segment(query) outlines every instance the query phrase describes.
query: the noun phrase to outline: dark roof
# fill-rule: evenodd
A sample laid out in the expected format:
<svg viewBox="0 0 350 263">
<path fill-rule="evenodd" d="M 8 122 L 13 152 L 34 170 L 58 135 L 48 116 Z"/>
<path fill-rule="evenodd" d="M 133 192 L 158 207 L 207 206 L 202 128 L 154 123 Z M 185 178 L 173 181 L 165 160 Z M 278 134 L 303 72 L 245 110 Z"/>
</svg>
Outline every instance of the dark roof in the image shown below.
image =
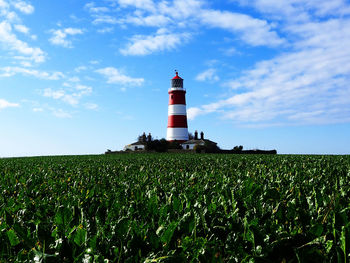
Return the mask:
<svg viewBox="0 0 350 263">
<path fill-rule="evenodd" d="M 172 78 L 175 79 L 182 79 L 182 78 L 178 76 L 178 72 L 176 72 L 176 76 Z"/>
<path fill-rule="evenodd" d="M 146 145 L 146 142 L 142 142 L 138 141 L 136 142 L 128 145 Z"/>
<path fill-rule="evenodd" d="M 181 144 L 194 144 L 203 143 L 201 142 L 205 143 L 205 142 L 217 144 L 217 143 L 207 139 L 202 139 L 194 140 L 196 139 L 193 139 L 186 141 Z"/>
</svg>

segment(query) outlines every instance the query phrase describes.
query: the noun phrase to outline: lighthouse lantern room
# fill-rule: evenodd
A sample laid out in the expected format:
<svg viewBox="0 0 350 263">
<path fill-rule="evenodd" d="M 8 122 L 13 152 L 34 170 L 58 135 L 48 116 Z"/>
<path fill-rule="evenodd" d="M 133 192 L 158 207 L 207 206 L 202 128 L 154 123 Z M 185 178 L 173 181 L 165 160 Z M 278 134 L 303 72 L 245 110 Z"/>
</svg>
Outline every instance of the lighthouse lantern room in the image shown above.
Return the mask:
<svg viewBox="0 0 350 263">
<path fill-rule="evenodd" d="M 169 94 L 168 117 L 167 136 L 167 141 L 177 141 L 180 143 L 184 142 L 188 140 L 188 128 L 187 123 L 186 102 L 185 97 L 186 91 L 183 87 L 183 79 L 178 76 L 178 72 L 176 70 L 176 75 L 171 81 L 171 87 L 168 92 Z"/>
</svg>

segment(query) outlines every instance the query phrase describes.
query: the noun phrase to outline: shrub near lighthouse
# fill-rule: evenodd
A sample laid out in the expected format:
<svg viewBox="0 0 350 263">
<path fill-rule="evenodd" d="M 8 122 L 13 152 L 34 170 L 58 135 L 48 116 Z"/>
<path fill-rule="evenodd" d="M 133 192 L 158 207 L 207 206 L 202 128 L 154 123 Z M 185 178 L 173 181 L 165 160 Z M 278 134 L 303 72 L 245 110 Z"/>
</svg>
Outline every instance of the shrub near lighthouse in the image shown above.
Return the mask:
<svg viewBox="0 0 350 263">
<path fill-rule="evenodd" d="M 181 143 L 188 140 L 188 129 L 187 122 L 186 103 L 185 96 L 186 92 L 183 87 L 183 79 L 178 76 L 178 72 L 176 72 L 176 76 L 171 80 L 171 87 L 168 92 L 169 94 L 168 117 L 167 136 L 167 141 L 177 141 Z"/>
</svg>

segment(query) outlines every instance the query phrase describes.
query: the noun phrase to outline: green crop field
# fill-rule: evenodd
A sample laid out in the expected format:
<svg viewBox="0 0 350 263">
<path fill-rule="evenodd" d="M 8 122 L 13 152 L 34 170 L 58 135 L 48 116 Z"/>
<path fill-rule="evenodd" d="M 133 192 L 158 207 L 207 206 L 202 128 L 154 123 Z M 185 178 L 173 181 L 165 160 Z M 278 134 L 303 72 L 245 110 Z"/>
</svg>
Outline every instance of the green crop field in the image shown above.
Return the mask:
<svg viewBox="0 0 350 263">
<path fill-rule="evenodd" d="M 119 154 L 121 155 L 20 158 L 0 159 L 0 262 L 340 262 L 349 263 L 350 243 L 350 156 L 296 156 L 181 154 Z"/>
</svg>

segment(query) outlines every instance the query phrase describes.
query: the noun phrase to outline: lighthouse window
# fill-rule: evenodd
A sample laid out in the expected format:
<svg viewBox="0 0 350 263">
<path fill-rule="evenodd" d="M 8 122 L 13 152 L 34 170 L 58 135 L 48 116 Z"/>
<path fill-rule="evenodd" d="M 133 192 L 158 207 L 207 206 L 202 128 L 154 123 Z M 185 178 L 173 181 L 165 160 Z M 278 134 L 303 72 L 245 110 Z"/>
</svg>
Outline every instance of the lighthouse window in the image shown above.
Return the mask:
<svg viewBox="0 0 350 263">
<path fill-rule="evenodd" d="M 173 99 L 173 95 L 171 95 L 171 99 Z"/>
</svg>

